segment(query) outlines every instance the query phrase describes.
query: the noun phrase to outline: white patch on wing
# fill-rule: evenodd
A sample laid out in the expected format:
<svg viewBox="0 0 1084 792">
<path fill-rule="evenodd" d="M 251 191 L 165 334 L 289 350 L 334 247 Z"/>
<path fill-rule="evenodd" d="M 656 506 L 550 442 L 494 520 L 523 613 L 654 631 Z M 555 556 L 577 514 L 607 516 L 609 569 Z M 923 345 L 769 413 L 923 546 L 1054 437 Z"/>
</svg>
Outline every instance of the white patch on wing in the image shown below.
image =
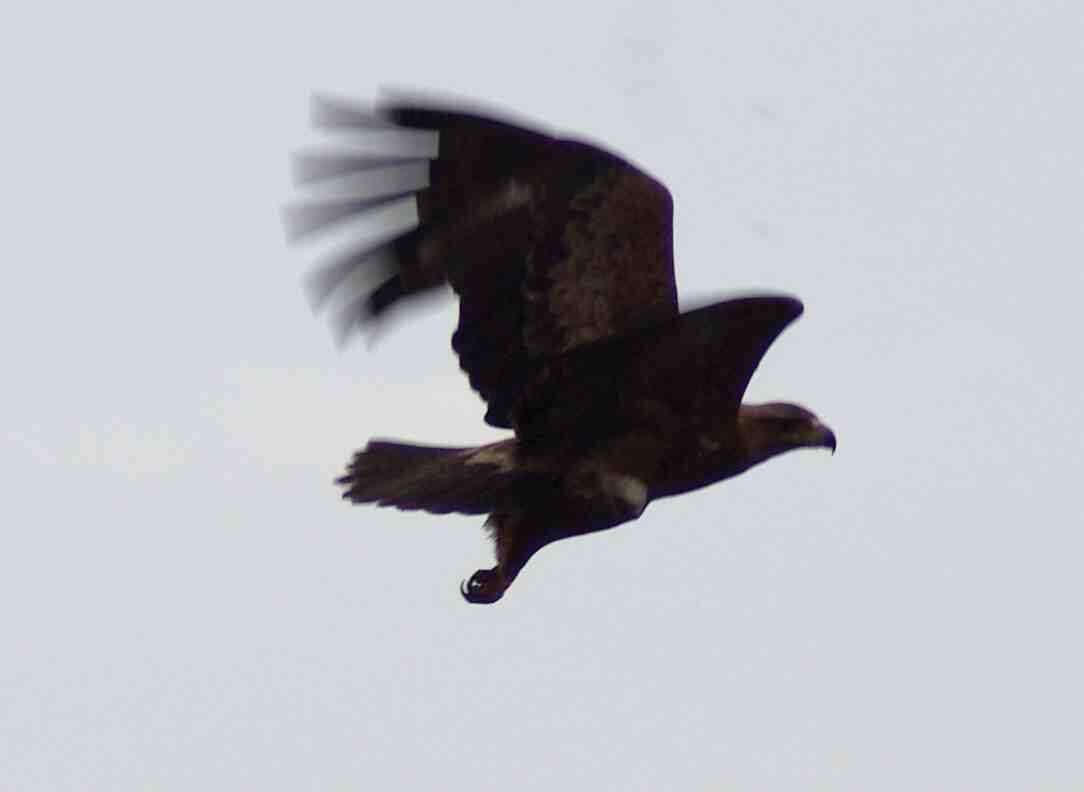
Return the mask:
<svg viewBox="0 0 1084 792">
<path fill-rule="evenodd" d="M 478 216 L 480 220 L 488 220 L 502 214 L 511 212 L 527 204 L 531 199 L 531 190 L 529 185 L 510 179 L 501 190 L 497 191 L 492 197 L 484 201 L 477 211 Z"/>
<path fill-rule="evenodd" d="M 610 473 L 602 477 L 602 485 L 605 491 L 628 505 L 629 509 L 635 516 L 639 516 L 647 506 L 647 485 L 638 479 L 631 476 Z"/>
<path fill-rule="evenodd" d="M 698 443 L 701 449 L 710 453 L 717 451 L 721 448 L 721 444 L 706 434 L 703 434 L 698 437 Z"/>
<path fill-rule="evenodd" d="M 502 195 L 502 202 L 506 211 L 518 208 L 525 205 L 530 201 L 532 193 L 530 186 L 519 182 L 510 178 Z"/>
<path fill-rule="evenodd" d="M 491 221 L 503 214 L 512 212 L 526 205 L 531 201 L 532 193 L 531 186 L 510 178 L 503 188 L 496 190 L 478 204 L 474 211 L 462 226 L 455 225 L 440 232 L 427 233 L 418 245 L 417 254 L 421 262 L 428 263 L 445 254 L 445 249 L 454 243 L 457 238 L 468 231 Z M 416 198 L 411 198 L 415 203 L 416 209 Z"/>
<path fill-rule="evenodd" d="M 511 472 L 515 466 L 515 444 L 503 441 L 464 452 L 465 462 L 471 465 L 484 465 L 495 466 L 502 472 Z"/>
</svg>

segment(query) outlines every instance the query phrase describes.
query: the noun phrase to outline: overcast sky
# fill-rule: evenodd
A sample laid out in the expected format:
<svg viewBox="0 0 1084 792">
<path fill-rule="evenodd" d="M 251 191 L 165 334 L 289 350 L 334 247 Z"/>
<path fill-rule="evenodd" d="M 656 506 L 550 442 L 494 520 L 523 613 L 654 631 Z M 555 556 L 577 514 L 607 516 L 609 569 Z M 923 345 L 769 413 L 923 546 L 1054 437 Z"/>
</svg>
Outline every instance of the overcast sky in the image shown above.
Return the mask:
<svg viewBox="0 0 1084 792">
<path fill-rule="evenodd" d="M 0 788 L 15 790 L 791 790 L 1077 790 L 1084 788 L 1081 481 L 1084 114 L 1084 11 L 1077 1 L 1013 4 L 992 1 L 683 3 L 365 3 L 144 5 L 107 2 L 16 10 L 0 34 L 2 258 L 5 269 L 0 632 Z M 325 320 L 312 317 L 299 285 L 314 253 L 284 244 L 279 208 L 292 197 L 287 152 L 312 141 L 306 109 L 312 90 L 371 99 L 383 85 L 471 96 L 611 146 L 662 179 L 675 194 L 677 279 L 684 304 L 736 291 L 775 289 L 802 297 L 807 313 L 772 347 L 748 397 L 805 403 L 837 430 L 839 453 L 795 452 L 725 484 L 651 505 L 636 524 L 551 546 L 535 557 L 500 604 L 473 608 L 459 599 L 458 581 L 492 561 L 479 518 L 422 516 L 343 505 L 330 483 L 350 453 L 373 435 L 460 445 L 494 438 L 448 347 L 456 306 L 449 299 L 392 327 L 372 350 L 360 342 L 338 352 Z"/>
</svg>

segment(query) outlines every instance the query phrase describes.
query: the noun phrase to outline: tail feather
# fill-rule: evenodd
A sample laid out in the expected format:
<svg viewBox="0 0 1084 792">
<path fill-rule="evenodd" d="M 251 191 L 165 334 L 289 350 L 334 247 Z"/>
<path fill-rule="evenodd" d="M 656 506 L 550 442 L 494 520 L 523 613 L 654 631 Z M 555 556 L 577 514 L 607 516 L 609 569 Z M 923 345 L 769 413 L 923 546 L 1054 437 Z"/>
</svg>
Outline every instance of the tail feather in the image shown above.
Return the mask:
<svg viewBox="0 0 1084 792">
<path fill-rule="evenodd" d="M 344 474 L 335 481 L 343 490 L 343 498 L 356 503 L 371 503 L 403 509 L 445 513 L 485 514 L 493 511 L 501 493 L 517 477 L 515 440 L 507 440 L 485 446 L 469 448 L 430 447 L 387 441 L 370 441 L 365 448 L 355 453 Z"/>
</svg>

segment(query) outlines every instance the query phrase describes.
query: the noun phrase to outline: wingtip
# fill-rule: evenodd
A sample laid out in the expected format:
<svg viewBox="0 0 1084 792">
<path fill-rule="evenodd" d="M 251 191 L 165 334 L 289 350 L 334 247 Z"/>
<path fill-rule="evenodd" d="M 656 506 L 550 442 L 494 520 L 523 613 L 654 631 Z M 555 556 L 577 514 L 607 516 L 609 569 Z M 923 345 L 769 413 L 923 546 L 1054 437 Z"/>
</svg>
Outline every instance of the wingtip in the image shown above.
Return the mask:
<svg viewBox="0 0 1084 792">
<path fill-rule="evenodd" d="M 792 295 L 780 293 L 767 293 L 751 296 L 751 299 L 764 301 L 776 315 L 780 315 L 788 322 L 792 322 L 801 316 L 804 311 L 804 304 L 800 299 Z"/>
</svg>

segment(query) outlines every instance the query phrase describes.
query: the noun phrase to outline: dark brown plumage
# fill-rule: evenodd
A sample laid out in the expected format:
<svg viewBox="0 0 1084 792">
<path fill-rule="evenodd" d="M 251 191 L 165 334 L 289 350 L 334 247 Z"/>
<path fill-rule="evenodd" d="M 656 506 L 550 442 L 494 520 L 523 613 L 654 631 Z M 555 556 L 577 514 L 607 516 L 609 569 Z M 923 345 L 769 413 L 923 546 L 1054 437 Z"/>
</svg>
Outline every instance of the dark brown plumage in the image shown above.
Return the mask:
<svg viewBox="0 0 1084 792">
<path fill-rule="evenodd" d="M 496 542 L 497 566 L 476 572 L 461 590 L 470 602 L 497 601 L 533 553 L 556 539 L 608 528 L 638 517 L 651 500 L 692 490 L 739 473 L 793 447 L 835 446 L 834 434 L 805 409 L 793 404 L 741 405 L 743 393 L 763 354 L 781 331 L 803 311 L 797 299 L 776 295 L 742 297 L 679 314 L 672 256 L 672 201 L 665 187 L 626 160 L 594 146 L 514 125 L 489 115 L 411 104 L 392 104 L 373 115 L 336 103 L 320 102 L 316 114 L 326 125 L 358 129 L 435 130 L 439 136 L 439 155 L 429 162 L 429 185 L 417 193 L 418 227 L 375 247 L 353 252 L 316 272 L 313 293 L 322 301 L 360 273 L 379 273 L 369 290 L 347 305 L 349 322 L 370 322 L 400 301 L 449 283 L 460 299 L 460 317 L 451 343 L 472 386 L 487 403 L 486 422 L 515 431 L 513 438 L 477 448 L 435 448 L 374 440 L 357 453 L 339 482 L 349 500 L 436 512 L 482 513 Z M 392 183 L 385 195 L 312 202 L 286 210 L 294 234 L 310 232 L 412 193 L 421 183 L 402 188 Z M 423 158 L 317 154 L 300 160 L 301 175 L 315 181 L 357 173 L 363 182 L 375 172 L 416 167 Z"/>
</svg>

